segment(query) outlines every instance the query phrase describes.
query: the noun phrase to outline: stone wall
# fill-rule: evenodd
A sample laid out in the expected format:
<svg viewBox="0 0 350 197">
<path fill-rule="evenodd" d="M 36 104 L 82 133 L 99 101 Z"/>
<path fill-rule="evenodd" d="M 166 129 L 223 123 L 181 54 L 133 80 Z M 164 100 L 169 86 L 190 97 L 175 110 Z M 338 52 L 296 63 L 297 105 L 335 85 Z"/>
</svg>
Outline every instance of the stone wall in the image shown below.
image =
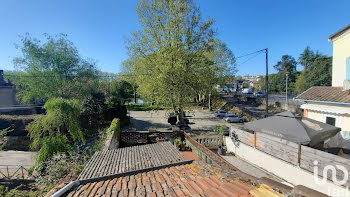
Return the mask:
<svg viewBox="0 0 350 197">
<path fill-rule="evenodd" d="M 16 100 L 16 91 L 14 86 L 0 86 L 0 107 L 11 106 L 18 104 Z"/>
</svg>

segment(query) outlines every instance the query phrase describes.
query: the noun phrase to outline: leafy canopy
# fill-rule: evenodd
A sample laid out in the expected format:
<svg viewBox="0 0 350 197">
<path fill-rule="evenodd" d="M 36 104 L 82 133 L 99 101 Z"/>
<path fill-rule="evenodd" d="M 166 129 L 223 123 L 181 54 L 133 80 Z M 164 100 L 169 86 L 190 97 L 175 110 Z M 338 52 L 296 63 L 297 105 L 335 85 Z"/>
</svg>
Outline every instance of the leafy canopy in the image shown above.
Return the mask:
<svg viewBox="0 0 350 197">
<path fill-rule="evenodd" d="M 274 68 L 279 72 L 291 72 L 296 71 L 296 67 L 297 63 L 293 57 L 289 55 L 283 55 L 280 61 L 279 60 L 275 66 L 274 64 Z"/>
<path fill-rule="evenodd" d="M 13 78 L 19 88 L 18 96 L 22 102 L 44 102 L 52 98 L 59 97 L 68 98 L 74 96 L 81 96 L 81 94 L 86 94 L 85 88 L 89 87 L 96 74 L 96 69 L 94 63 L 81 58 L 76 47 L 68 40 L 66 35 L 60 34 L 54 37 L 45 34 L 45 42 L 32 37 L 27 33 L 22 39 L 22 45 L 17 47 L 21 49 L 22 55 L 14 59 L 14 63 L 17 69 L 24 72 Z M 76 89 L 71 89 L 73 85 Z"/>
<path fill-rule="evenodd" d="M 32 148 L 37 148 L 41 147 L 39 151 L 38 161 L 41 162 L 51 156 L 55 153 L 63 152 L 69 150 L 69 138 L 75 141 L 79 141 L 85 143 L 84 136 L 79 124 L 80 106 L 76 100 L 68 100 L 60 98 L 50 99 L 50 100 L 46 102 L 43 108 L 46 110 L 46 115 L 38 117 L 32 122 L 28 124 L 26 128 L 29 132 L 30 138 L 34 141 L 31 145 Z"/>
<path fill-rule="evenodd" d="M 138 91 L 144 100 L 166 104 L 171 106 L 176 113 L 182 112 L 187 102 L 191 102 L 196 95 L 211 86 L 217 77 L 223 74 L 227 65 L 235 61 L 232 54 L 224 44 L 215 38 L 215 33 L 212 28 L 213 23 L 213 19 L 202 20 L 199 10 L 192 0 L 142 0 L 138 5 L 137 11 L 142 30 L 133 33 L 129 39 L 127 48 L 129 55 L 129 59 L 123 65 L 136 75 L 136 82 L 138 86 Z"/>
</svg>

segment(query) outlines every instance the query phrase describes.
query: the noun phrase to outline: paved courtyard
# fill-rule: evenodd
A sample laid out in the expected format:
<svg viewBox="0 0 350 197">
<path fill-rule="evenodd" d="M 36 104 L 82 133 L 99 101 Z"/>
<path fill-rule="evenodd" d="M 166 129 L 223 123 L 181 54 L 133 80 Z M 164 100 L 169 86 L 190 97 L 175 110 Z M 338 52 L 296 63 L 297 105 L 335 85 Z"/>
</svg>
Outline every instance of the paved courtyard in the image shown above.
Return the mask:
<svg viewBox="0 0 350 197">
<path fill-rule="evenodd" d="M 128 111 L 131 118 L 131 124 L 129 128 L 134 128 L 137 130 L 147 130 L 151 128 L 169 128 L 170 124 L 167 122 L 167 118 L 169 111 L 163 110 L 157 110 L 153 111 Z M 241 123 L 229 123 L 225 122 L 222 118 L 215 117 L 214 113 L 207 110 L 196 109 L 191 111 L 186 114 L 190 122 L 189 126 L 190 126 L 192 130 L 199 131 L 210 131 L 217 125 L 225 125 L 230 126 L 241 127 L 244 125 Z"/>
<path fill-rule="evenodd" d="M 31 167 L 35 162 L 34 158 L 33 158 L 36 153 L 37 152 L 21 151 L 0 151 L 0 168 L 4 168 L 4 165 L 12 165 L 23 166 L 27 168 Z"/>
</svg>

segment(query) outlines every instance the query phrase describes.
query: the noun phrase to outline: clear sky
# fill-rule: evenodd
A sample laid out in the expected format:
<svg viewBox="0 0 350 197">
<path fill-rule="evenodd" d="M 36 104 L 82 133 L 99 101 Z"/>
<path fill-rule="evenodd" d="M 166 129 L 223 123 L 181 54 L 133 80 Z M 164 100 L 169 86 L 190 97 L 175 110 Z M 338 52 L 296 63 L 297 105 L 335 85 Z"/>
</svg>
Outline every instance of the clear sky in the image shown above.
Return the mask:
<svg viewBox="0 0 350 197">
<path fill-rule="evenodd" d="M 329 36 L 350 23 L 350 0 L 220 0 L 196 0 L 204 17 L 211 17 L 215 19 L 215 26 L 218 32 L 219 38 L 223 40 L 237 57 L 264 48 L 269 48 L 270 56 L 270 73 L 274 72 L 273 65 L 285 54 L 293 55 L 297 60 L 299 55 L 308 44 L 313 49 L 327 55 L 332 55 L 332 45 L 328 41 Z M 15 44 L 20 44 L 20 36 L 27 32 L 40 39 L 43 33 L 54 34 L 65 33 L 78 49 L 83 57 L 97 60 L 99 69 L 103 71 L 116 73 L 120 70 L 122 61 L 127 59 L 124 38 L 134 31 L 140 28 L 136 12 L 137 0 L 112 0 L 108 1 L 72 0 L 0 0 L 0 69 L 13 70 L 12 59 L 21 53 L 15 48 Z M 239 75 L 248 75 L 265 74 L 265 55 L 261 54 L 248 61 L 244 58 L 237 60 Z"/>
</svg>

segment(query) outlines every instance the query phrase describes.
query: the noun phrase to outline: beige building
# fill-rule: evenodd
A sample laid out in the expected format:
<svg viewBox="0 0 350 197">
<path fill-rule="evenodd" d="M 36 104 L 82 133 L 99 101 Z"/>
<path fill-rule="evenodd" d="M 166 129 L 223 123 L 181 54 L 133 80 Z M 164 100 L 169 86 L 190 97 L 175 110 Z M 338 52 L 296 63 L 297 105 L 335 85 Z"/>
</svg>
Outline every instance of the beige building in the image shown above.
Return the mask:
<svg viewBox="0 0 350 197">
<path fill-rule="evenodd" d="M 335 87 L 341 87 L 350 80 L 350 25 L 349 25 L 329 37 L 329 41 L 334 44 L 333 45 L 333 59 L 332 76 L 333 74 L 332 81 L 332 86 Z"/>
<path fill-rule="evenodd" d="M 332 87 L 312 87 L 307 90 L 298 96 L 297 98 L 305 101 L 306 102 L 300 106 L 304 111 L 304 116 L 312 119 L 333 125 L 342 129 L 342 132 L 327 142 L 325 146 L 334 147 L 341 147 L 350 149 L 350 24 L 344 28 L 329 37 L 329 41 L 333 43 L 333 54 L 332 77 Z"/>
</svg>

